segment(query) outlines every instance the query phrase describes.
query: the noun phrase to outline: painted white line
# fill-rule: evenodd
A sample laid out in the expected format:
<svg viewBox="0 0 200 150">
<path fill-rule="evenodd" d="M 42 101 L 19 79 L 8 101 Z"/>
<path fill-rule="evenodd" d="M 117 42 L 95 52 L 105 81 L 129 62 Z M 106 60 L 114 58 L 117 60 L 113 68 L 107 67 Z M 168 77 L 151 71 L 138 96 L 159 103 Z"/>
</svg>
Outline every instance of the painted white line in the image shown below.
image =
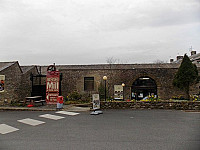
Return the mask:
<svg viewBox="0 0 200 150">
<path fill-rule="evenodd" d="M 19 129 L 13 127 L 5 124 L 0 124 L 0 132 L 1 134 L 5 134 L 13 132 L 19 130 Z"/>
<path fill-rule="evenodd" d="M 66 117 L 58 116 L 49 114 L 46 114 L 38 116 L 41 117 L 49 119 L 56 120 L 57 120 L 65 118 Z"/>
<path fill-rule="evenodd" d="M 36 126 L 44 123 L 46 122 L 41 121 L 28 118 L 20 120 L 16 120 L 19 122 L 33 126 Z"/>
<path fill-rule="evenodd" d="M 80 114 L 80 113 L 71 112 L 65 111 L 60 111 L 56 112 L 56 113 L 68 115 L 74 116 Z"/>
</svg>

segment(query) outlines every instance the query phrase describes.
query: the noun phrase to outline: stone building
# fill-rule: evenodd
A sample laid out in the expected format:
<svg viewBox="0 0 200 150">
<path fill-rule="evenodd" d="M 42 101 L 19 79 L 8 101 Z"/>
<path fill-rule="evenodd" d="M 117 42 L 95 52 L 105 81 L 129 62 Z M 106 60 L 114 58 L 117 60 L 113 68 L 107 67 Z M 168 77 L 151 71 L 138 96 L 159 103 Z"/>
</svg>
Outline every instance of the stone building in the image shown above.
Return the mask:
<svg viewBox="0 0 200 150">
<path fill-rule="evenodd" d="M 2 102 L 6 101 L 5 102 L 18 99 L 20 96 L 20 91 L 21 79 L 22 71 L 20 67 L 18 62 L 1 62 L 0 65 L 0 75 L 4 75 L 5 81 L 4 86 L 4 90 L 0 92 L 0 101 Z"/>
<path fill-rule="evenodd" d="M 119 87 L 123 83 L 125 84 L 124 91 L 124 95 L 125 99 L 140 99 L 152 94 L 157 95 L 162 99 L 168 99 L 175 95 L 184 95 L 184 93 L 177 88 L 173 87 L 172 82 L 175 74 L 178 68 L 179 64 L 145 64 L 131 65 L 125 64 L 121 65 L 113 64 L 111 65 L 100 65 L 78 66 L 64 66 L 59 69 L 63 75 L 62 88 L 62 94 L 65 95 L 76 90 L 77 91 L 82 94 L 87 94 L 98 93 L 98 88 L 102 85 L 104 86 L 103 76 L 107 76 L 106 85 L 108 89 L 108 96 L 114 97 L 115 92 L 121 92 L 119 91 L 115 91 L 114 88 L 117 84 Z"/>
<path fill-rule="evenodd" d="M 172 82 L 175 75 L 180 65 L 181 56 L 180 59 L 175 61 L 171 61 L 171 63 L 159 64 L 111 64 L 89 65 L 56 65 L 57 70 L 62 74 L 61 89 L 60 93 L 65 97 L 71 93 L 76 91 L 83 95 L 90 96 L 94 93 L 99 93 L 99 89 L 104 87 L 106 82 L 107 96 L 111 98 L 126 99 L 135 99 L 139 100 L 149 95 L 155 95 L 164 100 L 168 100 L 174 96 L 182 95 L 184 97 L 185 93 L 179 89 L 173 86 Z M 26 96 L 42 95 L 45 99 L 46 85 L 45 87 L 46 81 L 47 66 L 20 66 L 18 62 L 0 62 L 0 78 L 4 79 L 4 90 L 0 90 L 0 104 L 15 101 L 23 100 Z M 197 66 L 200 73 L 200 66 L 199 62 L 200 58 L 200 54 L 193 53 L 190 58 Z M 191 87 L 190 94 L 199 94 L 199 89 L 200 85 L 199 83 Z M 105 82 L 102 78 L 107 75 L 107 79 Z M 122 87 L 122 83 L 126 84 Z"/>
<path fill-rule="evenodd" d="M 30 73 L 33 73 L 38 74 L 37 69 L 35 66 L 21 67 L 17 61 L 13 62 L 0 62 L 0 74 L 1 78 L 3 75 L 4 79 L 4 90 L 0 91 L 0 104 L 5 103 L 10 103 L 16 101 L 22 100 L 25 96 L 27 96 L 31 94 L 31 90 Z"/>
<path fill-rule="evenodd" d="M 104 86 L 105 81 L 103 80 L 103 76 L 107 76 L 106 86 L 108 90 L 107 96 L 112 98 L 116 95 L 115 86 L 121 86 L 123 82 L 126 86 L 121 90 L 124 91 L 124 99 L 141 99 L 148 95 L 156 95 L 160 98 L 166 100 L 172 98 L 173 96 L 177 96 L 181 95 L 184 97 L 185 93 L 181 90 L 173 86 L 172 82 L 175 75 L 180 65 L 179 63 L 169 63 L 165 64 L 118 64 L 84 65 L 60 65 L 56 66 L 58 70 L 62 73 L 62 78 L 61 87 L 62 95 L 65 97 L 74 91 L 76 91 L 83 95 L 90 95 L 94 93 L 98 93 L 100 86 Z M 196 84 L 191 90 L 191 94 L 199 94 L 199 89 Z M 42 73 L 45 74 L 46 72 L 47 66 L 42 66 Z M 123 92 L 120 93 L 123 94 Z"/>
</svg>

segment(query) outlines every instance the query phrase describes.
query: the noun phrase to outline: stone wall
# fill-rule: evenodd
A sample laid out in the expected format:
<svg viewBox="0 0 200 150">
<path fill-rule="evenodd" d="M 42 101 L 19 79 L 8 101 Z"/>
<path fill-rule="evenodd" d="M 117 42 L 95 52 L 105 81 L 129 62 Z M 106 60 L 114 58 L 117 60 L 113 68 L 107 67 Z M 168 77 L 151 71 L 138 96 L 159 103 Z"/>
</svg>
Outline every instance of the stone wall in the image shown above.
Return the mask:
<svg viewBox="0 0 200 150">
<path fill-rule="evenodd" d="M 36 75 L 38 74 L 37 68 L 34 66 L 28 67 L 29 69 L 25 72 L 23 73 L 21 83 L 21 87 L 20 92 L 21 90 L 21 95 L 20 100 L 22 100 L 26 97 L 31 96 L 32 86 L 32 81 L 30 80 L 30 76 L 31 74 Z"/>
<path fill-rule="evenodd" d="M 101 109 L 168 109 L 185 110 L 200 110 L 200 101 L 194 102 L 190 101 L 174 102 L 170 101 L 166 101 L 148 102 L 143 102 L 140 101 L 136 102 L 101 102 Z"/>
<path fill-rule="evenodd" d="M 0 102 L 1 104 L 4 103 L 4 99 L 5 101 L 6 99 L 9 104 L 11 101 L 16 101 L 20 98 L 21 92 L 20 88 L 21 84 L 22 71 L 18 63 L 19 62 L 17 62 L 5 69 L 0 72 L 1 75 L 5 75 L 5 91 L 2 93 L 0 93 Z"/>
<path fill-rule="evenodd" d="M 107 86 L 109 90 L 109 96 L 113 96 L 114 94 L 114 85 L 120 85 L 124 82 L 126 84 L 125 89 L 125 99 L 130 99 L 131 91 L 131 87 L 134 81 L 140 77 L 147 76 L 156 81 L 157 87 L 158 96 L 162 99 L 169 99 L 173 97 L 171 96 L 184 95 L 184 92 L 173 86 L 172 82 L 175 74 L 177 72 L 177 68 L 157 68 L 153 67 L 151 68 L 144 68 L 122 69 L 124 68 L 118 69 L 65 69 L 60 69 L 60 72 L 63 73 L 62 90 L 62 94 L 65 96 L 69 94 L 71 92 L 76 90 L 77 91 L 81 93 L 82 94 L 87 93 L 89 92 L 84 91 L 84 77 L 94 77 L 95 82 L 94 85 L 94 91 L 90 91 L 90 95 L 92 93 L 98 93 L 98 88 L 101 82 L 103 82 L 103 76 L 107 75 L 108 79 L 107 82 Z"/>
<path fill-rule="evenodd" d="M 62 94 L 63 96 L 67 96 L 70 93 L 74 91 L 77 91 L 82 94 L 89 94 L 96 93 L 98 92 L 98 88 L 102 79 L 103 76 L 108 74 L 107 71 L 107 70 L 74 70 L 70 70 L 66 69 L 68 70 L 61 70 L 59 71 L 63 74 L 62 85 Z M 94 91 L 84 91 L 84 77 L 94 77 Z"/>
</svg>

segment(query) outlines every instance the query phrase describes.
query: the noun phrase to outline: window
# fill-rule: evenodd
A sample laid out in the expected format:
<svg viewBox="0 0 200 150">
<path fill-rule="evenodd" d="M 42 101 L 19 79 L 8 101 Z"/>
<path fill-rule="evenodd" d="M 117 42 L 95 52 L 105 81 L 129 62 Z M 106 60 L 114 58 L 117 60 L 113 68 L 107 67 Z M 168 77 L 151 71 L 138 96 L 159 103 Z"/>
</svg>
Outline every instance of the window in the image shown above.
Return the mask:
<svg viewBox="0 0 200 150">
<path fill-rule="evenodd" d="M 84 91 L 93 91 L 94 89 L 94 77 L 84 77 Z"/>
</svg>

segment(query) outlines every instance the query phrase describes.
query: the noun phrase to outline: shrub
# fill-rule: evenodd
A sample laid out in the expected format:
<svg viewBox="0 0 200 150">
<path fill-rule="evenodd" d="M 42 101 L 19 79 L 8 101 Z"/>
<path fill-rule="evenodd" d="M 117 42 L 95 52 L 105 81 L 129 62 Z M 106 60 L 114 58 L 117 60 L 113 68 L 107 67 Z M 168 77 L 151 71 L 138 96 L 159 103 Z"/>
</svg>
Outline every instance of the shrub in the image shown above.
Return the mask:
<svg viewBox="0 0 200 150">
<path fill-rule="evenodd" d="M 76 91 L 73 92 L 68 95 L 68 100 L 72 101 L 76 101 L 81 99 L 81 94 L 80 94 Z"/>
</svg>

